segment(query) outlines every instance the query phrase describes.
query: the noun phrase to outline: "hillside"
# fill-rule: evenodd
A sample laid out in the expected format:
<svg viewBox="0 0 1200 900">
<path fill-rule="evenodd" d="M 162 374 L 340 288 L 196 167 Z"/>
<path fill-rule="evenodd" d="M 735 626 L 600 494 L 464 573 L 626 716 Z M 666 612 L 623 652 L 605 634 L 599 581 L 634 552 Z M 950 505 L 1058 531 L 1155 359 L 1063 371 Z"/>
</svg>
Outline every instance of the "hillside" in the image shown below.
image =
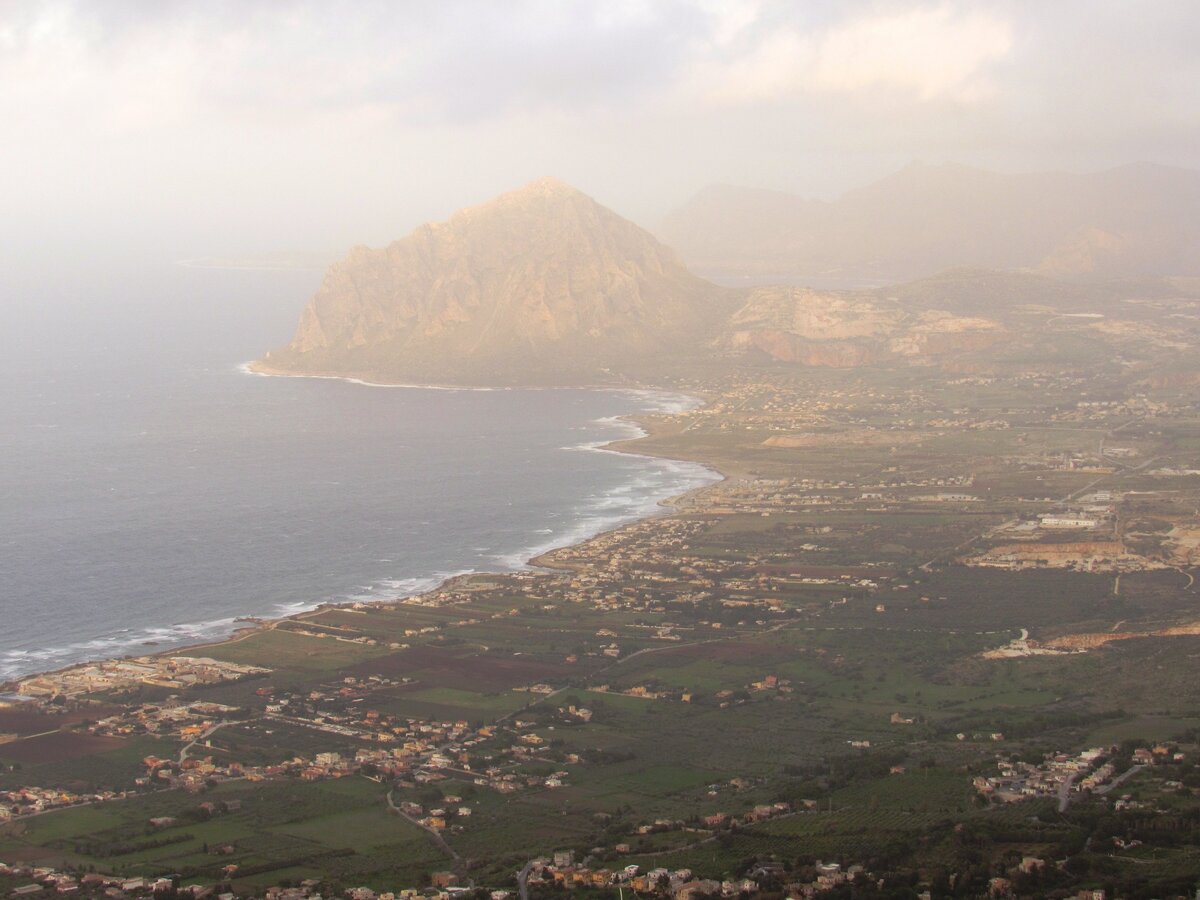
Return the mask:
<svg viewBox="0 0 1200 900">
<path fill-rule="evenodd" d="M 1134 164 L 1086 175 L 1061 173 L 999 174 L 957 165 L 914 165 L 827 204 L 775 192 L 726 186 L 708 187 L 667 217 L 658 232 L 698 272 L 891 282 L 924 277 L 947 268 L 962 266 L 1010 270 L 1021 269 L 1070 278 L 1100 278 L 1200 274 L 1200 172 L 1148 164 Z"/>
<path fill-rule="evenodd" d="M 658 364 L 692 349 L 737 300 L 729 293 L 690 274 L 674 253 L 646 232 L 560 181 L 546 178 L 455 215 L 445 222 L 426 225 L 382 249 L 357 248 L 332 267 L 304 312 L 291 344 L 268 354 L 257 366 L 263 371 L 357 375 L 381 380 L 491 384 L 576 383 L 617 380 L 609 371 Z"/>
<path fill-rule="evenodd" d="M 871 365 L 943 362 L 950 357 L 976 354 L 1008 338 L 1005 329 L 993 319 L 959 316 L 940 309 L 919 309 L 873 293 L 824 292 L 783 287 L 769 287 L 751 291 L 742 307 L 733 315 L 716 345 L 734 355 L 763 356 L 777 362 L 843 368 Z"/>
</svg>

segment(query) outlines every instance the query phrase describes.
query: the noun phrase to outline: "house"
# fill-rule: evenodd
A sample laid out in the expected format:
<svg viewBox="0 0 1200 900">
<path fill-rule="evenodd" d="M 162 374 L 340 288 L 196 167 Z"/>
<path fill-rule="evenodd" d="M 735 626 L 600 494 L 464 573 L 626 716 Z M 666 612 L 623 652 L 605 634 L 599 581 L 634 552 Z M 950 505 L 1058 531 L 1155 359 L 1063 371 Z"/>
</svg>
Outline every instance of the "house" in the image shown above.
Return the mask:
<svg viewBox="0 0 1200 900">
<path fill-rule="evenodd" d="M 720 882 L 709 880 L 697 880 L 688 882 L 676 888 L 674 895 L 677 900 L 693 900 L 698 897 L 704 897 L 719 894 L 721 890 Z"/>
</svg>

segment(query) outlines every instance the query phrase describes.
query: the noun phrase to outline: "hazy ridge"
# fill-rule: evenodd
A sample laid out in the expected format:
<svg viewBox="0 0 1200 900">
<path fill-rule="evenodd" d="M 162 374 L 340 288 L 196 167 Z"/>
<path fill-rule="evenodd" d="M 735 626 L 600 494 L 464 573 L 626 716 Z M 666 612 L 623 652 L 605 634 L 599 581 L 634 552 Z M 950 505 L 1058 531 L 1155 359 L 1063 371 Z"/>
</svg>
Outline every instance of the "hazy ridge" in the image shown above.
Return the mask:
<svg viewBox="0 0 1200 900">
<path fill-rule="evenodd" d="M 1076 277 L 1116 277 L 1200 274 L 1200 172 L 1140 162 L 1090 174 L 1051 173 L 1003 174 L 954 164 L 934 165 L 915 164 L 831 202 L 809 200 L 778 192 L 724 185 L 707 187 L 666 217 L 657 232 L 697 271 L 802 276 L 870 277 L 891 281 L 919 278 L 955 266 L 1034 270 L 1043 274 Z"/>
</svg>

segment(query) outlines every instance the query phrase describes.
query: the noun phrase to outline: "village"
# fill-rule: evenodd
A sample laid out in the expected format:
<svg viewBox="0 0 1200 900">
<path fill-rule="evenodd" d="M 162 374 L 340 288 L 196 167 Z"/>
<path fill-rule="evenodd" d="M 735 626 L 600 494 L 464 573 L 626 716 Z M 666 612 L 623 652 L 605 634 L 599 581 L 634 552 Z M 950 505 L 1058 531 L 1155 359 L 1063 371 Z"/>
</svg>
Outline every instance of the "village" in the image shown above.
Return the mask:
<svg viewBox="0 0 1200 900">
<path fill-rule="evenodd" d="M 1060 810 L 1066 808 L 1072 795 L 1094 794 L 1100 796 L 1107 794 L 1136 775 L 1146 767 L 1168 762 L 1182 763 L 1186 755 L 1173 746 L 1160 744 L 1150 748 L 1138 748 L 1133 751 L 1128 767 L 1119 772 L 1116 759 L 1118 747 L 1090 748 L 1077 754 L 1051 753 L 1039 764 L 1000 758 L 997 763 L 1000 774 L 993 776 L 977 776 L 973 783 L 980 796 L 999 803 L 1014 803 L 1034 798 L 1054 797 L 1058 799 Z"/>
<path fill-rule="evenodd" d="M 635 864 L 614 870 L 576 864 L 571 850 L 531 860 L 517 876 L 522 896 L 527 891 L 623 888 L 644 895 L 682 900 L 755 896 L 764 890 L 783 888 L 793 897 L 814 897 L 843 885 L 870 883 L 875 876 L 860 865 L 817 862 L 802 873 L 789 873 L 782 865 L 767 863 L 754 867 L 742 879 L 721 881 L 699 878 L 689 870 L 647 869 Z M 210 885 L 181 883 L 178 876 L 169 875 L 158 878 L 125 878 L 98 873 L 76 874 L 58 871 L 51 867 L 12 866 L 0 861 L 0 877 L 25 882 L 10 893 L 10 897 L 97 896 L 118 900 L 128 897 L 187 897 L 193 900 L 234 900 L 239 895 Z M 433 872 L 430 887 L 378 891 L 365 887 L 348 888 L 339 894 L 347 900 L 452 900 L 485 896 L 490 900 L 512 900 L 518 891 L 506 889 L 485 890 L 462 884 L 454 872 Z M 261 900 L 323 900 L 319 882 L 311 880 L 296 886 L 273 885 L 263 890 Z"/>
<path fill-rule="evenodd" d="M 1132 783 L 1169 742 L 1138 749 L 1127 769 L 1114 768 L 1112 749 L 1079 725 L 1058 746 L 1093 748 L 1031 757 L 1026 746 L 1037 732 L 1012 705 L 991 705 L 990 695 L 1049 702 L 1039 676 L 988 687 L 1009 662 L 1072 665 L 1115 641 L 1073 646 L 1068 617 L 1045 618 L 1043 588 L 1014 593 L 1012 579 L 1058 574 L 1099 579 L 1078 619 L 1093 616 L 1101 597 L 1122 598 L 1105 626 L 1120 638 L 1191 633 L 1187 607 L 1157 600 L 1187 583 L 1197 458 L 1158 450 L 1161 421 L 1188 409 L 1133 394 L 1124 401 L 1074 401 L 1032 410 L 997 404 L 975 415 L 950 395 L 965 390 L 1078 392 L 1075 376 L 985 376 L 951 379 L 935 390 L 845 382 L 814 398 L 783 379 L 703 386 L 708 406 L 658 416 L 644 445 L 668 457 L 697 440 L 729 478 L 674 500 L 671 511 L 541 555 L 537 569 L 457 577 L 428 592 L 383 603 L 329 604 L 280 622 L 249 623 L 229 643 L 72 667 L 14 683 L 13 719 L 44 717 L 55 734 L 15 728 L 0 744 L 0 760 L 24 758 L 22 770 L 7 764 L 0 814 L 19 841 L 0 845 L 0 859 L 39 831 L 53 817 L 147 805 L 148 815 L 110 825 L 108 843 L 59 843 L 54 853 L 139 846 L 145 859 L 178 857 L 176 865 L 122 864 L 111 875 L 13 863 L 5 886 L 24 891 L 297 898 L 340 895 L 356 900 L 461 896 L 487 885 L 495 900 L 528 892 L 626 890 L 685 899 L 784 891 L 791 898 L 891 881 L 904 859 L 884 837 L 871 854 L 822 853 L 822 862 L 751 852 L 757 834 L 798 847 L 829 828 L 892 835 L 1037 799 L 1081 804 L 1105 797 L 1122 816 L 1145 808 L 1112 785 Z M 363 879 L 347 860 L 372 859 L 372 847 L 319 830 L 335 886 L 300 871 L 290 884 L 270 879 L 291 857 L 246 836 L 200 843 L 189 831 L 198 821 L 212 828 L 258 816 L 250 789 L 332 810 L 352 796 L 357 816 L 383 815 L 430 859 L 399 882 L 378 869 Z M 50 739 L 66 747 L 142 749 L 100 789 L 46 778 L 31 747 Z M 983 881 L 1031 878 L 1062 855 L 1048 848 L 1032 862 L 998 860 Z M 507 823 L 563 819 L 571 849 L 551 854 L 544 835 L 523 837 Z M 882 804 L 854 793 L 859 769 L 902 799 Z M 930 773 L 943 792 L 924 818 L 902 814 L 922 802 Z M 1079 687 L 1104 681 L 1066 681 L 1076 696 L 1065 721 L 1090 722 Z M 1157 599 L 1143 631 L 1136 621 L 1139 590 Z M 962 774 L 1001 749 L 998 774 Z M 1071 431 L 1078 425 L 1123 430 L 1110 440 Z M 931 634 L 941 643 L 932 657 L 922 649 Z M 607 780 L 624 786 L 608 801 Z M 887 687 L 903 670 L 905 687 Z"/>
</svg>

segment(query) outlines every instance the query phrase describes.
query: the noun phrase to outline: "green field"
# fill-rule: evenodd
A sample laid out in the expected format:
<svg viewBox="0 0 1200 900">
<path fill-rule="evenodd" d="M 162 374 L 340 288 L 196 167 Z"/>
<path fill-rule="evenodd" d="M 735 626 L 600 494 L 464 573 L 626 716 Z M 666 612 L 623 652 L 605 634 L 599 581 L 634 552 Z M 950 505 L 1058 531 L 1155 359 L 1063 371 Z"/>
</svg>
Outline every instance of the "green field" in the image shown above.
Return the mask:
<svg viewBox="0 0 1200 900">
<path fill-rule="evenodd" d="M 85 866 L 120 875 L 156 875 L 164 871 L 177 871 L 189 880 L 218 881 L 225 866 L 238 866 L 231 879 L 236 887 L 248 890 L 279 882 L 280 878 L 326 877 L 346 885 L 369 884 L 381 889 L 424 880 L 429 871 L 446 866 L 448 860 L 430 844 L 424 832 L 386 810 L 386 787 L 361 777 L 311 784 L 291 782 L 262 784 L 230 782 L 194 798 L 171 791 L 122 803 L 57 812 L 5 827 L 0 833 L 0 847 L 37 849 L 37 859 Z M 200 800 L 217 803 L 235 799 L 242 804 L 240 811 L 201 816 Z M 163 828 L 153 828 L 148 819 L 168 815 L 178 817 L 179 824 Z"/>
</svg>

